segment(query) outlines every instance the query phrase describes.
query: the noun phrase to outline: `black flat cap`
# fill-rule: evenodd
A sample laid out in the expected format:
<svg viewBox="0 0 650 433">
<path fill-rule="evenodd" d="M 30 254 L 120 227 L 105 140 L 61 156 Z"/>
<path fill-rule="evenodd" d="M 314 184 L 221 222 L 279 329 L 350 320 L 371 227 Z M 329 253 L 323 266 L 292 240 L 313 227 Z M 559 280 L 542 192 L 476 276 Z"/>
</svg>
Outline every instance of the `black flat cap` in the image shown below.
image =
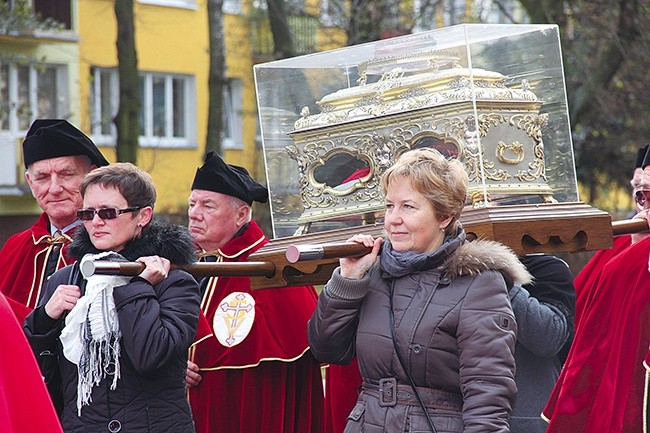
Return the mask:
<svg viewBox="0 0 650 433">
<path fill-rule="evenodd" d="M 644 159 L 650 145 L 648 143 L 638 149 L 636 161 L 635 168 L 642 168 Z"/>
<path fill-rule="evenodd" d="M 89 137 L 65 120 L 59 119 L 37 119 L 31 125 L 23 142 L 23 156 L 25 168 L 37 161 L 58 157 L 82 155 L 88 156 L 93 164 L 97 166 L 104 166 L 109 164 L 102 154 Z"/>
<path fill-rule="evenodd" d="M 242 167 L 226 164 L 224 160 L 215 152 L 209 152 L 206 156 L 205 162 L 203 166 L 197 169 L 191 189 L 198 189 L 216 192 L 236 197 L 244 201 L 250 205 L 255 201 L 262 203 L 268 202 L 268 191 L 266 187 L 253 180 L 246 169 Z"/>
<path fill-rule="evenodd" d="M 645 167 L 650 165 L 650 147 L 649 145 L 646 149 L 642 162 L 640 166 L 641 168 L 645 169 Z"/>
</svg>

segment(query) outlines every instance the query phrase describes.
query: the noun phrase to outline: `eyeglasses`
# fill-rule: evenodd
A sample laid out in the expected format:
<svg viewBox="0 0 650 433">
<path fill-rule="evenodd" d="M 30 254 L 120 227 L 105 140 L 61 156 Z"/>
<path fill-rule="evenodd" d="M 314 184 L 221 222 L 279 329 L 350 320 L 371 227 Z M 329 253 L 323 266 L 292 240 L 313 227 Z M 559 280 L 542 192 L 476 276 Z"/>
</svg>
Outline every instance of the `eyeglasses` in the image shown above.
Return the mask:
<svg viewBox="0 0 650 433">
<path fill-rule="evenodd" d="M 112 208 L 90 209 L 82 209 L 77 211 L 77 218 L 82 221 L 89 221 L 93 219 L 96 214 L 103 220 L 108 220 L 117 218 L 120 215 L 124 213 L 133 212 L 141 209 L 144 207 L 140 206 L 138 207 L 130 207 L 123 209 Z"/>
<path fill-rule="evenodd" d="M 639 207 L 644 207 L 648 199 L 647 195 L 650 195 L 650 191 L 645 190 L 639 190 L 634 193 L 634 197 L 635 201 Z"/>
</svg>

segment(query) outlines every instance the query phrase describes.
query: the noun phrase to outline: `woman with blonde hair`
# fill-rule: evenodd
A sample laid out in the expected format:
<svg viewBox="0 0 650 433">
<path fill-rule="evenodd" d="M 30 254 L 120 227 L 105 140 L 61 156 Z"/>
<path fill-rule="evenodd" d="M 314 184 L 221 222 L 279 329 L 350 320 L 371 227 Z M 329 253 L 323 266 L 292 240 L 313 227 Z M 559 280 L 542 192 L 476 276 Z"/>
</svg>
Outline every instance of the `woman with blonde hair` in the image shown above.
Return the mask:
<svg viewBox="0 0 650 433">
<path fill-rule="evenodd" d="M 374 238 L 368 235 L 355 235 L 350 240 L 373 248 L 369 254 L 355 258 L 343 258 L 319 297 L 318 306 L 309 323 L 309 341 L 314 356 L 322 362 L 346 365 L 356 354 L 363 381 L 357 403 L 349 415 L 345 432 L 478 432 L 509 432 L 508 420 L 516 392 L 514 350 L 516 339 L 516 325 L 507 292 L 515 283 L 524 284 L 531 278 L 525 268 L 508 248 L 496 242 L 484 240 L 467 242 L 458 218 L 465 204 L 468 178 L 459 160 L 448 160 L 434 149 L 422 148 L 404 153 L 382 178 L 386 209 L 384 223 L 386 238 Z"/>
</svg>

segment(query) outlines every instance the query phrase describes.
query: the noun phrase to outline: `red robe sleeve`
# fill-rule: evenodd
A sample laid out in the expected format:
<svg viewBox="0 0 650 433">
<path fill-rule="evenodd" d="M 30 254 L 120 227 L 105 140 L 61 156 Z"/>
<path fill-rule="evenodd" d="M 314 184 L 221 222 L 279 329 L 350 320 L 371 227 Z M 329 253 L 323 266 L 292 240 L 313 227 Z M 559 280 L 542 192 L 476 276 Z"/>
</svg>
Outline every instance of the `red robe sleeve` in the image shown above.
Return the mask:
<svg viewBox="0 0 650 433">
<path fill-rule="evenodd" d="M 50 235 L 49 230 L 49 222 L 44 212 L 32 227 L 22 232 L 16 233 L 8 239 L 0 251 L 0 292 L 9 298 L 32 309 L 36 306 L 42 289 L 44 285 L 44 278 L 45 265 L 51 250 L 51 246 L 47 241 Z M 57 267 L 59 269 L 73 262 L 72 258 L 68 255 L 68 242 L 63 249 Z"/>
<path fill-rule="evenodd" d="M 11 308 L 4 295 L 0 294 L 0 345 L 4 354 L 0 357 L 0 432 L 7 433 L 44 432 L 53 433 L 63 433 L 56 414 L 49 396 L 38 366 L 22 329 L 15 317 Z"/>
</svg>

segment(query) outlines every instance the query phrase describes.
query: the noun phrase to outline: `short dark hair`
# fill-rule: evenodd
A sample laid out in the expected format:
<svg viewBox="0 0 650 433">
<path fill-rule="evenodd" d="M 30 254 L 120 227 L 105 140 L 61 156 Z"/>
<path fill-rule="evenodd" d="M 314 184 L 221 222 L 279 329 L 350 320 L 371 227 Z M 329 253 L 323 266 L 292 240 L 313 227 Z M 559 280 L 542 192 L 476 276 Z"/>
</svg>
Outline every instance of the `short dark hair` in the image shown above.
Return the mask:
<svg viewBox="0 0 650 433">
<path fill-rule="evenodd" d="M 134 165 L 130 163 L 115 163 L 109 165 L 97 168 L 88 173 L 83 180 L 80 187 L 80 191 L 83 198 L 87 188 L 91 185 L 100 185 L 104 187 L 113 187 L 119 190 L 122 195 L 127 201 L 129 207 L 154 207 L 156 199 L 156 193 L 154 181 L 150 174 Z"/>
</svg>

